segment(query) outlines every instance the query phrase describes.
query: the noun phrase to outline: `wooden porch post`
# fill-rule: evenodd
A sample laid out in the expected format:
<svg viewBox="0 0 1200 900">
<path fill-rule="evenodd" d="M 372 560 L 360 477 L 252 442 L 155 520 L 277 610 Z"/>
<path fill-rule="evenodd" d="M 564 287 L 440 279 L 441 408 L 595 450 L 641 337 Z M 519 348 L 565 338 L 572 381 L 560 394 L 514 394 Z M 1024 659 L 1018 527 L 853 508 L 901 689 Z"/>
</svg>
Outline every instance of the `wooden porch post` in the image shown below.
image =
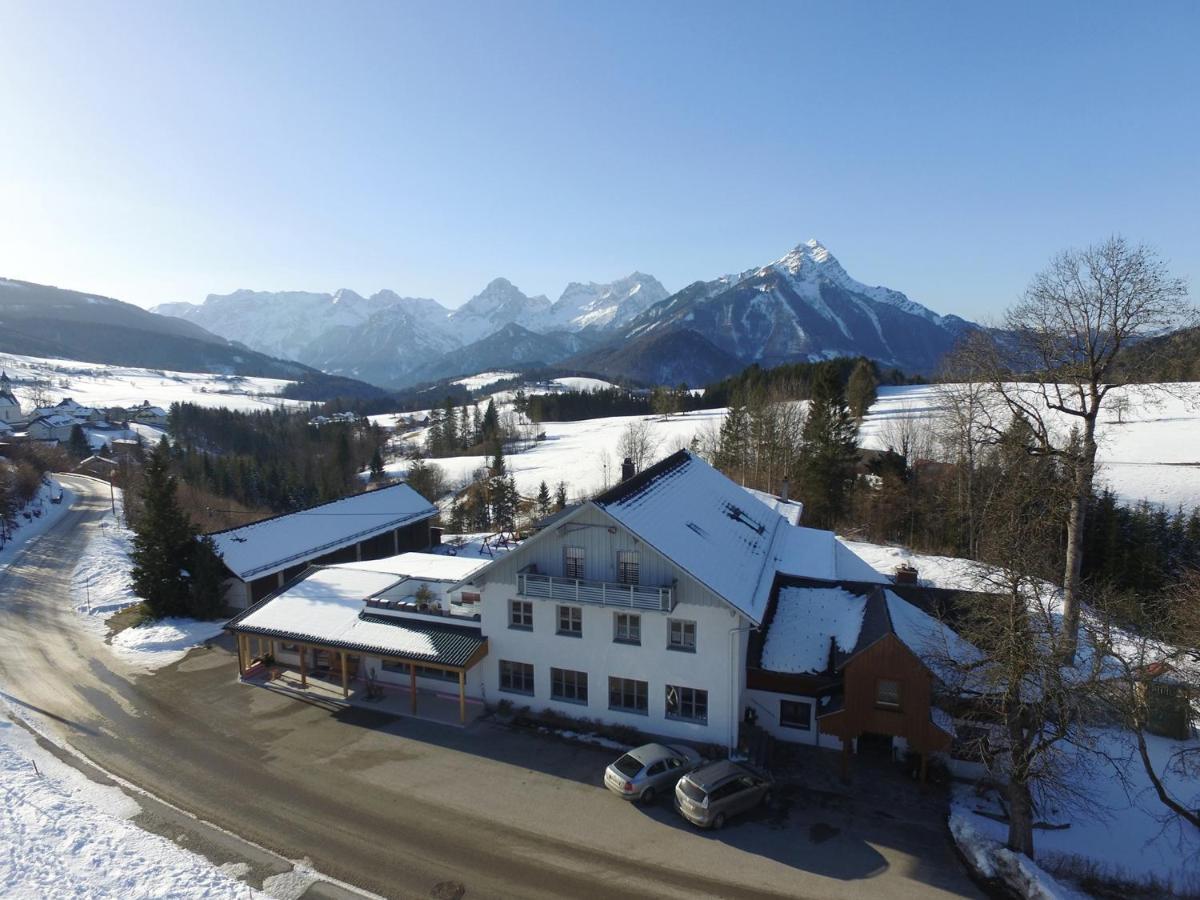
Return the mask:
<svg viewBox="0 0 1200 900">
<path fill-rule="evenodd" d="M 465 679 L 465 671 L 461 669 L 458 673 L 459 691 L 459 701 L 460 723 L 465 725 L 466 721 Z"/>
<path fill-rule="evenodd" d="M 301 688 L 307 688 L 307 680 L 306 653 L 307 649 L 305 645 L 299 645 L 299 659 L 301 683 Z"/>
<path fill-rule="evenodd" d="M 411 710 L 413 716 L 417 715 L 417 680 L 415 664 L 409 661 L 410 671 Z"/>
<path fill-rule="evenodd" d="M 244 677 L 246 670 L 243 645 L 244 639 L 244 635 L 240 632 L 236 634 L 239 677 Z"/>
<path fill-rule="evenodd" d="M 340 655 L 341 665 L 341 676 L 344 698 L 348 698 L 348 684 L 347 661 L 347 655 L 345 651 L 341 651 Z"/>
</svg>

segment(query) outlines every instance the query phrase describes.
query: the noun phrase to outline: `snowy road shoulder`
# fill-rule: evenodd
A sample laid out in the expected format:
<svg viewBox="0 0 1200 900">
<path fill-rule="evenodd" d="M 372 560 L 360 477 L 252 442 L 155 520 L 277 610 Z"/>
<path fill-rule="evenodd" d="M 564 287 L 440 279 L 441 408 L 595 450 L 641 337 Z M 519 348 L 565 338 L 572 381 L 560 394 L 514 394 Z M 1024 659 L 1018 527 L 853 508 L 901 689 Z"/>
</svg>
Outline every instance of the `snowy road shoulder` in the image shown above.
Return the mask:
<svg viewBox="0 0 1200 900">
<path fill-rule="evenodd" d="M 83 896 L 97 898 L 256 898 L 265 896 L 165 838 L 140 829 L 128 821 L 141 808 L 118 788 L 97 785 L 41 748 L 27 731 L 12 722 L 0 717 L 0 790 L 5 798 L 0 808 L 0 895 L 12 897 Z"/>
<path fill-rule="evenodd" d="M 18 554 L 33 540 L 44 533 L 60 520 L 75 500 L 74 493 L 64 488 L 55 480 L 51 479 L 50 485 L 42 485 L 36 498 L 23 510 L 17 515 L 17 525 L 10 538 L 0 550 L 0 570 L 6 568 Z M 51 501 L 56 497 L 62 497 L 57 504 Z M 25 518 L 25 513 L 29 513 L 29 519 Z"/>
<path fill-rule="evenodd" d="M 74 609 L 83 619 L 89 630 L 111 645 L 113 652 L 129 663 L 148 670 L 159 669 L 183 658 L 189 650 L 219 635 L 222 629 L 223 621 L 200 621 L 184 618 L 169 618 L 124 629 L 110 638 L 107 620 L 116 613 L 142 602 L 134 592 L 130 580 L 130 558 L 132 532 L 118 521 L 113 512 L 106 512 L 73 571 L 71 603 Z"/>
</svg>

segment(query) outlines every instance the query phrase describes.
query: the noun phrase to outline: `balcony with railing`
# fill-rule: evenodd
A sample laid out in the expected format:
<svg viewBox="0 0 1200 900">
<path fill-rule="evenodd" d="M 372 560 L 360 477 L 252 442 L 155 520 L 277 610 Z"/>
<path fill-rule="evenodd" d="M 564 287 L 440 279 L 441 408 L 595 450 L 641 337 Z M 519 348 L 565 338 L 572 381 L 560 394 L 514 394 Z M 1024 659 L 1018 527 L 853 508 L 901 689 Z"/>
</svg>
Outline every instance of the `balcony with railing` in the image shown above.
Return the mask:
<svg viewBox="0 0 1200 900">
<path fill-rule="evenodd" d="M 517 574 L 517 590 L 519 595 L 531 598 L 669 612 L 673 610 L 675 600 L 673 587 L 618 583 L 551 576 L 538 573 L 528 566 Z"/>
</svg>

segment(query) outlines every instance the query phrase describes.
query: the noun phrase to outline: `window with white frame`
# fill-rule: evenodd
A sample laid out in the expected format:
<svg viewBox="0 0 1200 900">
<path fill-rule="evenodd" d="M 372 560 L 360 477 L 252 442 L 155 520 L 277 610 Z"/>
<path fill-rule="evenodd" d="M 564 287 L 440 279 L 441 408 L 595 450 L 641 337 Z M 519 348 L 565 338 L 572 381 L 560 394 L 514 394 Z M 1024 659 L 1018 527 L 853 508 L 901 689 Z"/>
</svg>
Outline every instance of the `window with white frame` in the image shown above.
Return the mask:
<svg viewBox="0 0 1200 900">
<path fill-rule="evenodd" d="M 708 691 L 681 686 L 666 685 L 666 714 L 668 718 L 703 723 L 707 723 L 708 700 Z"/>
<path fill-rule="evenodd" d="M 696 622 L 677 619 L 668 619 L 668 649 L 690 652 L 696 652 Z"/>
<path fill-rule="evenodd" d="M 581 579 L 585 578 L 585 556 L 584 549 L 580 547 L 564 547 L 564 578 Z"/>
<path fill-rule="evenodd" d="M 561 669 L 551 667 L 551 674 L 552 698 L 561 701 L 586 705 L 588 701 L 588 678 L 586 672 Z"/>
<path fill-rule="evenodd" d="M 812 727 L 812 719 L 813 705 L 807 702 L 780 700 L 779 705 L 779 721 L 781 726 L 801 730 L 809 731 Z"/>
<path fill-rule="evenodd" d="M 510 614 L 509 627 L 513 629 L 524 630 L 533 630 L 533 610 L 531 601 L 527 601 L 512 599 L 509 603 Z"/>
<path fill-rule="evenodd" d="M 565 636 L 582 637 L 582 611 L 581 607 L 560 605 L 557 607 L 558 623 L 557 634 Z"/>
<path fill-rule="evenodd" d="M 632 613 L 614 612 L 614 642 L 640 645 L 640 627 L 641 615 Z"/>
<path fill-rule="evenodd" d="M 609 677 L 609 706 L 611 710 L 635 713 L 643 715 L 648 714 L 648 682 L 618 677 Z"/>
<path fill-rule="evenodd" d="M 636 551 L 622 550 L 617 553 L 618 582 L 622 584 L 635 585 L 640 584 L 640 570 L 639 555 Z"/>
<path fill-rule="evenodd" d="M 530 695 L 534 695 L 534 669 L 532 664 L 505 660 L 499 660 L 500 686 L 500 691 Z"/>
</svg>

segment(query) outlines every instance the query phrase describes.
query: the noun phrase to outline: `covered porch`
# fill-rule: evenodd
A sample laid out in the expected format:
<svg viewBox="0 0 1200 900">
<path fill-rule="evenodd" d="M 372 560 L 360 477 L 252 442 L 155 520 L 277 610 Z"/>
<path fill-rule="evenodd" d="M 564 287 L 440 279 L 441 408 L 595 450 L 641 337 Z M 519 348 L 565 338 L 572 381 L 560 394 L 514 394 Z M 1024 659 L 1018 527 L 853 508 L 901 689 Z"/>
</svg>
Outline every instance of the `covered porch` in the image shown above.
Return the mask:
<svg viewBox="0 0 1200 900">
<path fill-rule="evenodd" d="M 275 637 L 236 632 L 239 678 L 245 681 L 258 681 L 271 688 L 321 701 L 365 706 L 382 711 L 451 724 L 466 725 L 483 711 L 483 701 L 467 696 L 467 673 L 487 655 L 487 640 L 482 638 L 465 658 L 440 660 L 406 654 L 366 654 L 330 644 L 310 641 L 285 641 Z M 426 674 L 432 671 L 441 673 L 447 681 L 443 689 L 418 685 L 418 673 Z M 404 680 L 379 678 L 376 664 L 408 671 Z"/>
</svg>

